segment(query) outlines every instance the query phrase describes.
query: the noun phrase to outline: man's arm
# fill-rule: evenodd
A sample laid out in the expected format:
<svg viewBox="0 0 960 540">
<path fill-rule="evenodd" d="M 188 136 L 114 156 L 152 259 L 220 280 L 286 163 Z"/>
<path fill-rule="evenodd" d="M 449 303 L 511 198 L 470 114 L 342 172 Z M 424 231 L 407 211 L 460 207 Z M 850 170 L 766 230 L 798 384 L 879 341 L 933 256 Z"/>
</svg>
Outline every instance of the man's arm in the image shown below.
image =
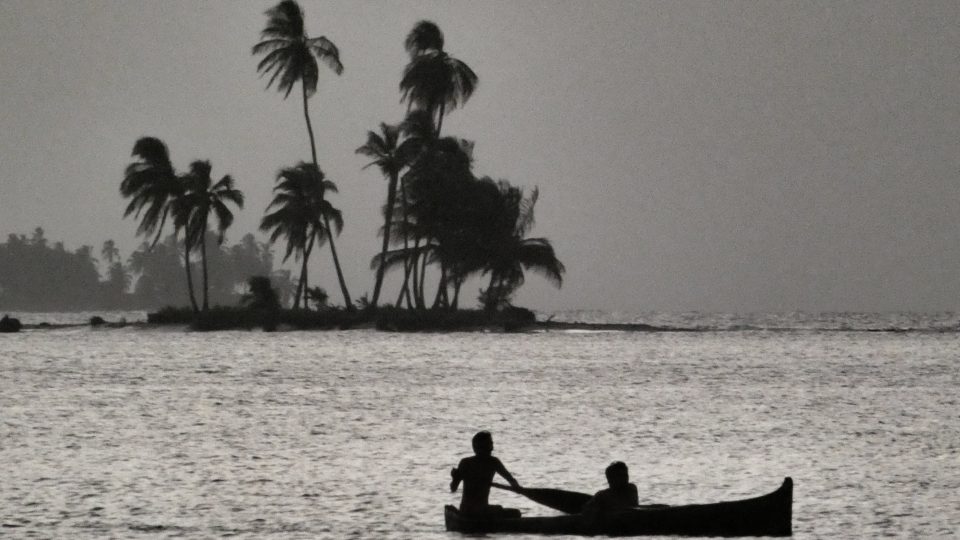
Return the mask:
<svg viewBox="0 0 960 540">
<path fill-rule="evenodd" d="M 505 479 L 506 479 L 511 486 L 515 488 L 520 488 L 520 485 L 509 472 L 498 458 L 494 458 L 495 468 L 496 472 Z"/>
<path fill-rule="evenodd" d="M 450 491 L 455 493 L 461 481 L 461 474 L 458 468 L 453 468 L 451 471 L 452 480 L 450 484 Z"/>
</svg>

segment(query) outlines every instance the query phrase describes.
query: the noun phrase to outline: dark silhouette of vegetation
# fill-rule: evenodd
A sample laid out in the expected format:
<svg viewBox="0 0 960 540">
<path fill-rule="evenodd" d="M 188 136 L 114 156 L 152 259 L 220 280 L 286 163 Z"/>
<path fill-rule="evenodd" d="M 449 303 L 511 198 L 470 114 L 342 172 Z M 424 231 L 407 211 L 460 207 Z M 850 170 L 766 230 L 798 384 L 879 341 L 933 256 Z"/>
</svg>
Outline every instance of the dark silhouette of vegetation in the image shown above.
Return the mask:
<svg viewBox="0 0 960 540">
<path fill-rule="evenodd" d="M 299 308 L 302 295 L 306 307 L 306 295 L 309 288 L 307 264 L 315 243 L 320 244 L 332 236 L 327 229 L 332 221 L 338 235 L 343 226 L 343 214 L 326 199 L 326 192 L 336 192 L 337 188 L 315 165 L 301 162 L 297 166 L 281 169 L 277 175 L 273 199 L 267 208 L 260 227 L 262 231 L 270 231 L 270 241 L 274 242 L 282 237 L 287 245 L 284 262 L 293 254 L 302 261 L 300 278 L 294 298 L 294 309 Z"/>
<path fill-rule="evenodd" d="M 465 103 L 472 95 L 478 85 L 478 77 L 467 64 L 449 55 L 444 49 L 444 35 L 434 22 L 427 21 L 419 21 L 405 39 L 405 47 L 411 59 L 405 70 L 400 85 L 402 96 L 401 101 L 406 101 L 409 106 L 428 111 L 435 118 L 436 126 L 435 136 L 439 137 L 446 108 L 453 109 Z"/>
<path fill-rule="evenodd" d="M 185 175 L 178 175 L 172 165 L 166 145 L 157 138 L 145 137 L 136 141 L 132 155 L 139 158 L 127 167 L 120 189 L 121 195 L 131 200 L 123 216 L 128 216 L 132 213 L 141 218 L 137 234 L 150 235 L 157 232 L 151 247 L 156 245 L 168 215 L 173 218 L 175 234 L 183 230 L 185 246 L 183 252 L 188 292 L 191 305 L 195 313 L 199 310 L 194 292 L 190 254 L 196 248 L 200 248 L 203 283 L 203 310 L 209 309 L 209 292 L 206 236 L 210 214 L 214 214 L 219 234 L 217 244 L 222 243 L 225 231 L 232 224 L 233 216 L 226 203 L 232 203 L 242 209 L 244 197 L 234 186 L 234 181 L 229 175 L 214 184 L 210 175 L 212 167 L 208 161 L 194 161 Z"/>
<path fill-rule="evenodd" d="M 61 242 L 49 243 L 40 227 L 30 236 L 10 234 L 5 243 L 0 243 L 0 308 L 9 310 L 62 311 L 141 309 L 155 309 L 166 305 L 187 303 L 188 293 L 182 276 L 184 244 L 171 234 L 151 248 L 146 241 L 123 264 L 119 250 L 111 239 L 104 243 L 100 272 L 91 247 L 85 246 L 69 252 Z M 272 254 L 267 244 L 257 241 L 253 235 L 245 235 L 239 243 L 229 246 L 216 244 L 216 232 L 208 231 L 208 244 L 216 247 L 208 250 L 210 304 L 237 305 L 251 275 L 270 275 L 282 303 L 288 302 L 293 290 L 288 271 L 274 271 Z"/>
<path fill-rule="evenodd" d="M 234 217 L 226 203 L 231 202 L 239 208 L 243 207 L 244 195 L 234 187 L 234 181 L 228 174 L 214 184 L 210 175 L 212 168 L 209 161 L 194 161 L 190 166 L 190 172 L 183 177 L 184 191 L 173 201 L 175 221 L 181 229 L 185 230 L 187 253 L 195 246 L 200 245 L 203 283 L 203 311 L 209 310 L 209 281 L 207 255 L 207 233 L 211 212 L 217 224 L 217 245 L 222 244 L 226 230 L 232 225 Z"/>
<path fill-rule="evenodd" d="M 272 285 L 269 277 L 265 276 L 253 276 L 248 279 L 248 286 L 249 292 L 245 294 L 241 297 L 241 305 L 253 310 L 276 310 L 280 308 L 280 304 L 279 295 Z"/>
<path fill-rule="evenodd" d="M 199 329 L 286 325 L 298 328 L 374 324 L 382 328 L 413 330 L 496 325 L 511 330 L 533 322 L 533 313 L 511 305 L 512 297 L 532 270 L 560 287 L 565 269 L 546 238 L 530 237 L 539 190 L 535 188 L 528 194 L 508 182 L 474 175 L 473 141 L 441 134 L 445 115 L 467 103 L 478 87 L 478 76 L 467 64 L 446 52 L 443 32 L 431 21 L 416 22 L 403 43 L 409 59 L 399 84 L 400 102 L 406 104 L 406 118 L 397 125 L 382 123 L 355 152 L 369 159 L 364 168 L 376 166 L 387 181 L 379 250 L 370 263 L 376 274 L 372 293 L 352 302 L 334 242 L 344 226 L 344 216 L 328 199 L 338 188 L 320 169 L 308 101 L 316 92 L 322 62 L 339 76 L 343 71 L 339 50 L 326 36 L 310 37 L 306 31 L 303 10 L 295 0 L 283 0 L 265 12 L 267 20 L 252 54 L 260 57 L 256 71 L 287 98 L 299 84 L 312 161 L 280 169 L 260 226 L 271 242 L 285 241 L 284 262 L 292 257 L 301 263 L 295 286 L 288 271 L 274 271 L 271 249 L 247 234 L 240 244 L 225 248 L 223 241 L 234 219 L 233 208 L 243 209 L 244 197 L 229 174 L 214 182 L 210 161 L 194 160 L 182 175 L 174 168 L 165 142 L 151 136 L 136 140 L 119 191 L 127 201 L 124 216 L 138 219 L 137 234 L 145 239 L 124 265 L 116 244 L 108 239 L 101 248 L 103 279 L 89 245 L 69 254 L 60 242 L 49 248 L 39 227 L 31 239 L 13 235 L 0 248 L 0 305 L 32 305 L 45 309 L 77 309 L 96 306 L 131 307 L 174 305 L 189 299 L 189 309 L 171 308 L 150 316 L 152 321 L 189 322 Z M 308 264 L 314 248 L 328 242 L 343 300 L 342 308 L 330 306 L 326 291 L 309 283 Z M 489 282 L 480 292 L 481 311 L 458 311 L 462 286 L 471 278 L 486 278 Z M 388 270 L 402 269 L 403 277 L 394 308 L 379 308 Z M 194 286 L 196 269 L 201 275 L 202 298 L 199 302 Z M 163 235 L 169 221 L 173 233 Z M 182 272 L 186 280 L 172 277 Z"/>
<path fill-rule="evenodd" d="M 457 309 L 462 286 L 471 275 L 489 275 L 489 286 L 481 292 L 480 302 L 488 312 L 507 308 L 516 289 L 523 284 L 526 270 L 541 273 L 559 287 L 564 270 L 547 238 L 526 238 L 533 225 L 538 189 L 528 197 L 507 182 L 473 176 L 473 143 L 465 139 L 440 136 L 444 113 L 465 103 L 477 88 L 477 76 L 466 64 L 445 53 L 443 32 L 432 22 L 420 20 L 408 35 L 404 43 L 410 59 L 400 84 L 401 101 L 408 104 L 408 116 L 398 128 L 381 123 L 381 133 L 367 132 L 367 143 L 356 151 L 371 158 L 389 181 L 386 204 L 383 247 L 370 264 L 377 272 L 373 302 L 377 304 L 385 270 L 402 267 L 405 274 L 396 305 L 421 310 L 431 307 Z M 439 270 L 439 281 L 431 304 L 426 297 L 426 274 L 432 264 Z M 397 248 L 388 249 L 390 242 Z"/>
<path fill-rule="evenodd" d="M 307 300 L 313 303 L 314 307 L 317 311 L 325 310 L 330 308 L 329 303 L 329 296 L 325 289 L 318 287 L 307 289 Z"/>
<path fill-rule="evenodd" d="M 263 75 L 272 74 L 267 84 L 267 89 L 276 82 L 278 90 L 284 93 L 284 99 L 288 97 L 297 82 L 301 83 L 304 116 L 309 137 L 313 166 L 319 170 L 315 139 L 308 109 L 308 98 L 315 93 L 319 75 L 318 59 L 323 62 L 339 76 L 343 71 L 343 66 L 339 58 L 339 51 L 332 41 L 323 36 L 311 39 L 306 32 L 303 11 L 295 0 L 284 0 L 265 12 L 269 22 L 261 33 L 261 41 L 252 48 L 253 55 L 264 55 L 258 66 L 258 71 Z M 330 224 L 325 222 L 325 229 L 346 309 L 353 309 L 339 260 Z"/>
<path fill-rule="evenodd" d="M 131 199 L 124 213 L 124 217 L 134 214 L 140 221 L 137 231 L 138 235 L 151 236 L 155 235 L 151 247 L 157 244 L 175 200 L 183 195 L 185 186 L 172 165 L 167 147 L 161 140 L 153 137 L 143 137 L 135 142 L 132 155 L 139 159 L 127 166 L 124 178 L 120 186 L 121 196 Z M 194 312 L 199 311 L 194 293 L 190 260 L 189 241 L 188 248 L 184 251 L 186 279 L 190 302 Z M 175 222 L 175 233 L 181 229 L 180 224 Z"/>
<path fill-rule="evenodd" d="M 195 314 L 188 308 L 176 308 L 168 307 L 148 315 L 148 323 L 188 325 L 193 329 L 208 331 L 215 330 L 263 328 L 268 331 L 282 326 L 298 330 L 322 329 L 376 328 L 382 330 L 407 332 L 492 330 L 513 331 L 525 329 L 536 322 L 532 312 L 519 307 L 497 312 L 489 312 L 481 310 L 410 310 L 385 306 L 375 310 L 347 310 L 342 307 L 329 307 L 317 310 L 299 309 L 285 309 L 269 312 L 239 306 L 235 307 L 215 306 L 208 311 Z"/>
<path fill-rule="evenodd" d="M 53 310 L 60 309 L 77 310 L 102 304 L 106 295 L 102 287 L 92 248 L 85 245 L 72 252 L 66 250 L 62 242 L 49 245 L 42 228 L 37 227 L 29 239 L 24 235 L 9 234 L 6 244 L 0 244 L 0 308 L 12 310 L 20 309 Z"/>
<path fill-rule="evenodd" d="M 377 306 L 381 290 L 386 266 L 380 262 L 385 260 L 389 245 L 394 209 L 396 203 L 397 187 L 399 179 L 399 175 L 405 164 L 402 148 L 399 143 L 400 135 L 400 127 L 381 123 L 379 133 L 368 131 L 367 142 L 356 150 L 356 153 L 364 155 L 372 159 L 363 169 L 376 165 L 388 182 L 387 200 L 383 209 L 384 223 L 381 233 L 383 239 L 380 257 L 376 265 L 376 277 L 373 296 L 369 303 L 373 306 Z"/>
</svg>

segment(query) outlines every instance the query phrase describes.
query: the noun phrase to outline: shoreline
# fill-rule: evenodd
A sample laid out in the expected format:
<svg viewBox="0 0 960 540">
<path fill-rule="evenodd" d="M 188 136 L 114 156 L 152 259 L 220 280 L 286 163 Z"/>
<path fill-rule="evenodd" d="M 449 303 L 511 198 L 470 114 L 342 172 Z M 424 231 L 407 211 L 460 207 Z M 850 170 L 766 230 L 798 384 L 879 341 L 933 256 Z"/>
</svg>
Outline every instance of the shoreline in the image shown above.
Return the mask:
<svg viewBox="0 0 960 540">
<path fill-rule="evenodd" d="M 536 320 L 522 322 L 506 318 L 496 318 L 484 321 L 418 321 L 413 324 L 398 324 L 394 321 L 378 320 L 374 317 L 355 316 L 351 318 L 339 319 L 335 317 L 325 318 L 312 324 L 293 324 L 280 321 L 268 330 L 263 324 L 246 321 L 241 324 L 236 321 L 208 320 L 204 322 L 182 320 L 152 321 L 105 321 L 96 325 L 89 322 L 75 323 L 50 323 L 46 322 L 23 324 L 20 331 L 62 330 L 88 328 L 92 330 L 114 330 L 123 329 L 146 330 L 182 330 L 186 332 L 206 332 L 243 330 L 252 331 L 279 332 L 357 330 L 369 330 L 404 333 L 443 333 L 472 332 L 498 333 L 577 332 L 675 333 L 723 333 L 746 332 L 787 333 L 818 332 L 843 333 L 874 333 L 897 334 L 911 333 L 928 334 L 946 334 L 960 332 L 958 328 L 772 328 L 741 326 L 724 328 L 708 327 L 681 327 L 659 326 L 642 323 L 604 323 L 573 321 Z"/>
</svg>

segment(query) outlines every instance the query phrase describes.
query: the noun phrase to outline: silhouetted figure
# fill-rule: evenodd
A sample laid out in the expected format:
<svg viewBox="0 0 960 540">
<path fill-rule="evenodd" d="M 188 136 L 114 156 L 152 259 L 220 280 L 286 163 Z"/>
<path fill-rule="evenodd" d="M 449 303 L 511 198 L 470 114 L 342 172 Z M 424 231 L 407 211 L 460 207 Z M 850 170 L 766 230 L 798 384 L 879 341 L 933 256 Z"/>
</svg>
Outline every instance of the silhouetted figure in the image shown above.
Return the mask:
<svg viewBox="0 0 960 540">
<path fill-rule="evenodd" d="M 584 506 L 582 513 L 589 520 L 595 520 L 600 518 L 608 512 L 627 509 L 638 506 L 639 502 L 637 487 L 629 481 L 628 467 L 622 462 L 618 461 L 612 463 L 606 468 L 605 473 L 609 486 L 608 488 L 597 492 Z"/>
<path fill-rule="evenodd" d="M 515 509 L 507 509 L 497 505 L 489 505 L 488 499 L 492 481 L 495 473 L 499 474 L 515 488 L 520 488 L 519 484 L 507 470 L 498 458 L 491 455 L 494 447 L 491 434 L 486 431 L 480 431 L 473 437 L 472 444 L 475 455 L 461 460 L 456 468 L 451 470 L 452 480 L 450 486 L 451 492 L 455 492 L 462 480 L 463 492 L 460 507 L 460 512 L 467 515 L 495 517 L 514 516 L 519 518 L 520 512 Z"/>
</svg>

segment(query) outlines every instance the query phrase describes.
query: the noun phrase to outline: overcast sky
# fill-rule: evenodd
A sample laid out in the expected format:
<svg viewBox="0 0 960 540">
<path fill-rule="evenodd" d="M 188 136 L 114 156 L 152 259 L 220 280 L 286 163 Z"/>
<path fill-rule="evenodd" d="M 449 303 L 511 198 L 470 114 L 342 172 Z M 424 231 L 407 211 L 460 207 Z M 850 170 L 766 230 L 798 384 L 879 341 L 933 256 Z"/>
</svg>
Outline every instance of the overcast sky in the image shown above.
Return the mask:
<svg viewBox="0 0 960 540">
<path fill-rule="evenodd" d="M 470 65 L 479 76 L 479 89 L 464 108 L 449 113 L 444 133 L 475 140 L 476 172 L 541 191 L 533 235 L 549 237 L 568 271 L 560 291 L 532 275 L 516 301 L 538 309 L 758 311 L 821 310 L 960 310 L 960 2 L 503 1 L 303 1 L 308 33 L 335 41 L 346 69 L 341 77 L 324 70 L 311 107 L 321 166 L 341 190 L 334 203 L 344 211 L 347 225 L 338 243 L 353 297 L 372 290 L 374 277 L 367 264 L 380 245 L 376 236 L 386 182 L 354 151 L 381 121 L 399 122 L 404 112 L 397 87 L 406 60 L 403 37 L 418 20 L 431 19 L 445 32 L 447 51 Z M 118 186 L 135 139 L 149 134 L 164 139 L 179 170 L 195 159 L 211 159 L 216 179 L 229 172 L 249 198 L 229 236 L 233 241 L 257 229 L 278 169 L 310 158 L 300 100 L 266 90 L 251 53 L 272 1 L 0 0 L 0 233 L 28 233 L 38 225 L 70 249 L 114 238 L 126 257 L 137 244 L 134 220 L 123 220 Z M 316 255 L 311 277 L 336 297 L 337 285 L 327 249 Z M 463 291 L 472 300 L 479 283 Z"/>
</svg>

